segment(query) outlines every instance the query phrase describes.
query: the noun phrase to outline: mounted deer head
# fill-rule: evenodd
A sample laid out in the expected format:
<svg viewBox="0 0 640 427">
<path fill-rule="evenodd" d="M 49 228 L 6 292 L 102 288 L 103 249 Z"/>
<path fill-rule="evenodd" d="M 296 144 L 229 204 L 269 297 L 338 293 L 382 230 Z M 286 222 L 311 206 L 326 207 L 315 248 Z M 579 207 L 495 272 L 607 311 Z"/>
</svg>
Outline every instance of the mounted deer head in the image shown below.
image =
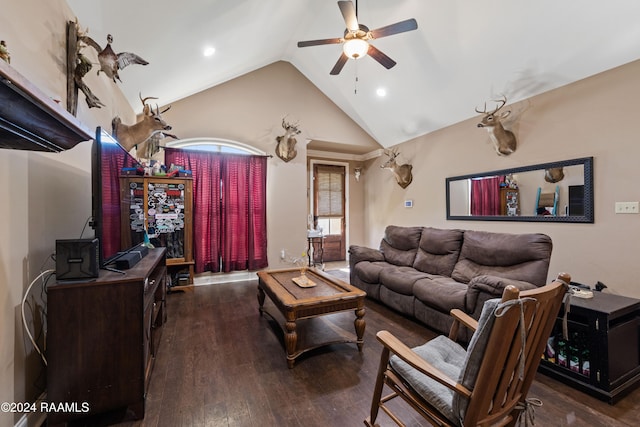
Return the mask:
<svg viewBox="0 0 640 427">
<path fill-rule="evenodd" d="M 556 168 L 550 168 L 545 170 L 545 174 L 544 177 L 545 181 L 549 182 L 550 183 L 556 183 L 560 181 L 564 178 L 564 174 L 563 167 L 558 167 Z"/>
<path fill-rule="evenodd" d="M 498 155 L 508 155 L 516 151 L 517 144 L 515 135 L 511 131 L 507 130 L 503 127 L 502 120 L 508 116 L 511 112 L 511 109 L 498 114 L 496 113 L 506 104 L 507 100 L 505 96 L 500 100 L 495 100 L 500 104 L 492 111 L 487 113 L 486 102 L 485 103 L 483 112 L 476 108 L 475 111 L 484 115 L 480 123 L 478 123 L 477 127 L 486 128 L 493 143 Z"/>
<path fill-rule="evenodd" d="M 384 154 L 390 158 L 380 166 L 383 169 L 387 169 L 391 171 L 394 175 L 398 184 L 403 188 L 406 188 L 412 181 L 412 165 L 406 164 L 398 165 L 395 159 L 397 158 L 400 153 L 395 149 L 391 150 L 384 150 Z"/>
<path fill-rule="evenodd" d="M 354 168 L 354 177 L 357 183 L 358 182 L 359 182 L 362 172 L 363 167 L 358 167 Z"/>
<path fill-rule="evenodd" d="M 297 153 L 295 146 L 298 141 L 294 137 L 302 132 L 298 127 L 298 123 L 292 124 L 288 122 L 287 123 L 283 117 L 282 126 L 285 131 L 284 135 L 276 137 L 277 144 L 276 151 L 276 155 L 284 161 L 287 162 L 296 157 Z"/>
<path fill-rule="evenodd" d="M 170 109 L 170 106 L 165 109 L 161 112 L 156 104 L 155 112 L 150 105 L 145 102 L 149 99 L 158 99 L 153 97 L 147 97 L 143 99 L 140 94 L 140 99 L 143 105 L 143 118 L 134 125 L 126 125 L 122 124 L 121 119 L 116 116 L 112 121 L 112 134 L 127 151 L 130 151 L 133 147 L 146 141 L 155 133 L 160 131 L 166 136 L 176 137 L 165 132 L 173 128 L 166 123 L 162 117 L 163 113 Z"/>
</svg>

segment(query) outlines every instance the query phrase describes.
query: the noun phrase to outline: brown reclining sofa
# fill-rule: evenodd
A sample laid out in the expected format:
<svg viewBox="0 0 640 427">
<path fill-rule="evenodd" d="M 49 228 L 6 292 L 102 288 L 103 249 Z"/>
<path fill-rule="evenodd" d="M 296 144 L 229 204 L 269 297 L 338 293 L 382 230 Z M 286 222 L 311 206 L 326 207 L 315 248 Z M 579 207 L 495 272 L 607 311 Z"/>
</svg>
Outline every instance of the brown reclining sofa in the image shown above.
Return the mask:
<svg viewBox="0 0 640 427">
<path fill-rule="evenodd" d="M 452 322 L 449 311 L 457 307 L 478 320 L 485 300 L 500 297 L 505 287 L 510 284 L 524 290 L 546 285 L 552 246 L 552 242 L 549 236 L 537 233 L 527 234 L 514 234 L 452 229 L 439 229 L 428 227 L 408 227 L 388 225 L 378 250 L 354 245 L 349 247 L 351 284 L 367 292 L 368 296 L 408 316 L 415 318 L 438 332 L 448 333 Z"/>
</svg>

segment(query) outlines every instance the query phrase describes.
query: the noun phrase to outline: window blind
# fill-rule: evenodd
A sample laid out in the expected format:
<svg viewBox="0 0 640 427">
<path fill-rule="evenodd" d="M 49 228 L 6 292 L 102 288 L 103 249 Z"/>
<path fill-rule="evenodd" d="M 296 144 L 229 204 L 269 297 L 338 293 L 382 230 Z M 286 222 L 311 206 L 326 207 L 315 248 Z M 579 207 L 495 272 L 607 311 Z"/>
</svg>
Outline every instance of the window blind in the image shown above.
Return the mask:
<svg viewBox="0 0 640 427">
<path fill-rule="evenodd" d="M 344 167 L 340 166 L 322 165 L 316 166 L 316 192 L 317 196 L 316 211 L 316 215 L 328 217 L 334 216 L 339 217 L 343 216 L 344 189 Z"/>
</svg>

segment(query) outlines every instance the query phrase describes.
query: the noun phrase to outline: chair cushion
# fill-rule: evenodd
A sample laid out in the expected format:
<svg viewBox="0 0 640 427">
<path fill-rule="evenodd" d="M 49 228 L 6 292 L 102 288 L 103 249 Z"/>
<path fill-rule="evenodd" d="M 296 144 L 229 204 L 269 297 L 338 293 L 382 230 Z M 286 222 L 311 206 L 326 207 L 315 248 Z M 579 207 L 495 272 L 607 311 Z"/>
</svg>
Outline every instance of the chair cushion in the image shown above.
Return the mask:
<svg viewBox="0 0 640 427">
<path fill-rule="evenodd" d="M 460 422 L 456 418 L 452 409 L 453 391 L 418 371 L 396 356 L 392 356 L 389 361 L 392 367 L 413 389 L 451 421 L 460 426 Z M 439 336 L 434 339 L 418 347 L 411 349 L 417 354 L 446 375 L 453 379 L 458 378 L 466 356 L 466 352 L 460 345 L 444 336 Z"/>
<path fill-rule="evenodd" d="M 478 327 L 471 339 L 468 346 L 465 359 L 461 367 L 459 376 L 456 380 L 469 390 L 473 390 L 485 352 L 488 340 L 495 321 L 495 311 L 502 299 L 496 298 L 485 301 L 482 312 L 478 321 Z M 468 398 L 456 394 L 453 398 L 453 412 L 458 415 L 461 420 L 465 420 L 464 419 L 468 405 Z"/>
</svg>

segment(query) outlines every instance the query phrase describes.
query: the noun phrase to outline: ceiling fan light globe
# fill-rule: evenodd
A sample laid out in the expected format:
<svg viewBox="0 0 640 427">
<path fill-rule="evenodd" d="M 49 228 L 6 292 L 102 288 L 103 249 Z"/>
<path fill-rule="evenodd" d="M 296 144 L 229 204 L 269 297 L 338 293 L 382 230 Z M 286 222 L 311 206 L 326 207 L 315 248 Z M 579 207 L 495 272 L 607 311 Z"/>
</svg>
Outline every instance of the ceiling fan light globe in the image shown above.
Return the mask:
<svg viewBox="0 0 640 427">
<path fill-rule="evenodd" d="M 369 45 L 367 41 L 360 39 L 353 39 L 345 41 L 343 45 L 343 51 L 346 56 L 350 58 L 355 59 L 360 58 L 366 56 L 368 51 Z"/>
</svg>

